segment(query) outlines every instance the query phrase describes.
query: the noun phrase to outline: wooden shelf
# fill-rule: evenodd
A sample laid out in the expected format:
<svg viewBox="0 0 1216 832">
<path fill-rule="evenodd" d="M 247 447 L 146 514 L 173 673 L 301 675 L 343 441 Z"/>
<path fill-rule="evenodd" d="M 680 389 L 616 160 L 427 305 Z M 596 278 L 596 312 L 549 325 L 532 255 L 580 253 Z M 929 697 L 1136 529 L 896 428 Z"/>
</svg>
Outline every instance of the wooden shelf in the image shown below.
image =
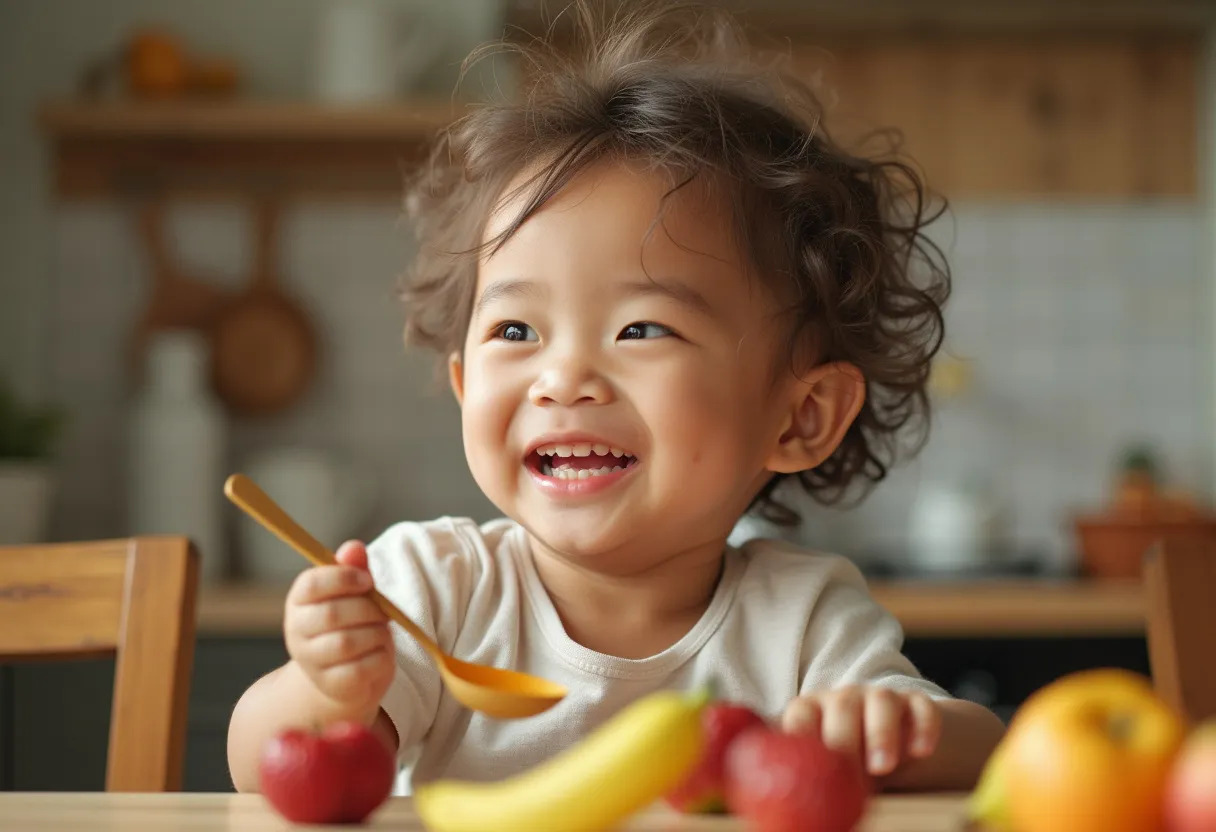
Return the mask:
<svg viewBox="0 0 1216 832">
<path fill-rule="evenodd" d="M 899 619 L 908 635 L 920 637 L 985 637 L 1142 635 L 1145 628 L 1145 608 L 1141 584 L 1136 581 L 1053 581 L 1037 580 L 993 581 L 982 582 L 873 582 L 870 587 L 876 599 Z"/>
<path fill-rule="evenodd" d="M 119 195 L 146 188 L 165 187 L 192 192 L 229 192 L 265 184 L 291 191 L 400 193 L 403 170 L 420 158 L 426 144 L 459 114 L 459 108 L 448 102 L 424 101 L 378 106 L 331 106 L 306 102 L 239 99 L 201 102 L 71 101 L 49 103 L 40 109 L 39 121 L 52 146 L 55 192 L 63 199 Z"/>
<path fill-rule="evenodd" d="M 444 102 L 423 101 L 390 105 L 362 106 L 334 106 L 298 101 L 236 99 L 228 101 L 171 102 L 106 101 L 96 102 L 51 102 L 40 110 L 40 121 L 44 129 L 57 138 L 177 138 L 247 140 L 295 139 L 304 141 L 345 138 L 368 140 L 380 138 L 407 140 L 428 137 L 449 122 L 457 110 Z"/>
<path fill-rule="evenodd" d="M 1045 636 L 1092 636 L 1141 635 L 1144 630 L 1144 608 L 1141 588 L 1137 582 L 1042 581 L 1024 580 L 980 582 L 923 582 L 875 581 L 870 585 L 875 598 L 897 617 L 910 637 L 954 637 L 977 638 Z M 237 584 L 202 587 L 198 609 L 199 633 L 209 636 L 273 636 L 281 632 L 283 603 L 287 587 Z"/>
</svg>

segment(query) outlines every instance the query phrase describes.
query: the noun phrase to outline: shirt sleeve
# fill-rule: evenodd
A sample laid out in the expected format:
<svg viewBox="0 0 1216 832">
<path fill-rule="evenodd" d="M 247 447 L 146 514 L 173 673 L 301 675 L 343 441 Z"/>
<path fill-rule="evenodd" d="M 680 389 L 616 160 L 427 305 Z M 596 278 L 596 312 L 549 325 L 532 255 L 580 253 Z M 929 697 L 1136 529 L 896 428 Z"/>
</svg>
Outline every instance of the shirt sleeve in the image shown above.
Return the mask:
<svg viewBox="0 0 1216 832">
<path fill-rule="evenodd" d="M 483 567 L 467 547 L 453 520 L 444 519 L 425 523 L 400 523 L 391 527 L 368 546 L 369 566 L 376 588 L 447 652 L 451 652 L 468 607 L 468 603 Z M 434 723 L 443 686 L 433 661 L 414 637 L 394 623 L 391 627 L 395 651 L 396 669 L 394 679 L 380 705 L 392 722 L 398 737 L 398 763 L 405 766 L 413 757 Z"/>
<path fill-rule="evenodd" d="M 842 558 L 838 558 L 831 575 L 824 585 L 810 616 L 803 644 L 801 694 L 848 685 L 875 685 L 903 691 L 920 691 L 935 699 L 952 698 L 944 689 L 924 678 L 902 651 L 904 636 L 899 622 L 872 598 L 866 587 L 864 579 L 855 566 Z"/>
</svg>

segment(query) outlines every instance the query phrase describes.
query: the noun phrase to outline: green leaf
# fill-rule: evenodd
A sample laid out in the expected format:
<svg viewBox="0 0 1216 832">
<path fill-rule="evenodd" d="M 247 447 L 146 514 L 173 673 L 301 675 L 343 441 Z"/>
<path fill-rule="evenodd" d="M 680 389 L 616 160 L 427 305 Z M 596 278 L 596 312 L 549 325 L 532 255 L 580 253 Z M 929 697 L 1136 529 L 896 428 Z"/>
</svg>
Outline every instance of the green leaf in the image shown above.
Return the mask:
<svg viewBox="0 0 1216 832">
<path fill-rule="evenodd" d="M 17 459 L 44 459 L 50 456 L 64 425 L 65 416 L 59 408 L 51 406 L 24 406 L 4 384 L 0 384 L 0 458 Z"/>
</svg>

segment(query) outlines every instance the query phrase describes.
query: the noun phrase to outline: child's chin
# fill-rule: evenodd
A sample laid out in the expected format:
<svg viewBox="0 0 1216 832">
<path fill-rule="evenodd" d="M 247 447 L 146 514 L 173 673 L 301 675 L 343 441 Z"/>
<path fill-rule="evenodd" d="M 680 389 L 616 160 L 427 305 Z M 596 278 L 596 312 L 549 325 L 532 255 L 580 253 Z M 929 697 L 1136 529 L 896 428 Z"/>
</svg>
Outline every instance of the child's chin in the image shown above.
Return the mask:
<svg viewBox="0 0 1216 832">
<path fill-rule="evenodd" d="M 583 524 L 541 522 L 525 524 L 545 546 L 567 558 L 591 566 L 610 557 L 629 543 L 619 534 L 608 534 L 602 529 L 592 529 Z"/>
</svg>

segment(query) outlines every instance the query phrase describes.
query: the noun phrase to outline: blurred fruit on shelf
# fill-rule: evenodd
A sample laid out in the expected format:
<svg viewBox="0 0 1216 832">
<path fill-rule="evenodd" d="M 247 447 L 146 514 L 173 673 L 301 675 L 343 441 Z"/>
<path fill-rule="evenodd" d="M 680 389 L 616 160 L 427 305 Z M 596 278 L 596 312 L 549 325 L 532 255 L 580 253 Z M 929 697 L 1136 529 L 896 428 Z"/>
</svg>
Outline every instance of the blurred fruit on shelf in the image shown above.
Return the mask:
<svg viewBox="0 0 1216 832">
<path fill-rule="evenodd" d="M 86 65 L 77 84 L 81 93 L 86 98 L 98 98 L 112 89 L 137 100 L 162 102 L 196 98 L 213 98 L 231 95 L 239 91 L 242 81 L 241 67 L 235 60 L 218 56 L 192 53 L 183 39 L 171 30 L 156 26 L 144 26 L 134 30 L 117 49 L 113 49 Z"/>
<path fill-rule="evenodd" d="M 127 44 L 125 65 L 128 89 L 138 97 L 160 99 L 176 97 L 184 92 L 188 73 L 186 52 L 181 40 L 167 31 L 156 29 L 146 29 L 135 32 Z"/>
</svg>

